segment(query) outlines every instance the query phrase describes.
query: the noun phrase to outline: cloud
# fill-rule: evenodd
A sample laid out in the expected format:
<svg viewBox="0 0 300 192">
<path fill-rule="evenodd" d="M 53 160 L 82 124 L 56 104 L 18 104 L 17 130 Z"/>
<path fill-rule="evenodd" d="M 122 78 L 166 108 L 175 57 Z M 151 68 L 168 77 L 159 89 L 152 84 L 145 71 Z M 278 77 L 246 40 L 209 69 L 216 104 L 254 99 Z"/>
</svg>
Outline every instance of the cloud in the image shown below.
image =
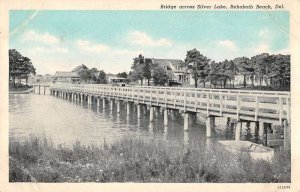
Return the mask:
<svg viewBox="0 0 300 192">
<path fill-rule="evenodd" d="M 261 43 L 256 47 L 254 48 L 253 52 L 256 54 L 266 53 L 270 53 L 270 46 L 266 43 Z"/>
<path fill-rule="evenodd" d="M 69 49 L 62 47 L 50 47 L 52 48 L 48 47 L 39 46 L 35 47 L 32 47 L 27 50 L 32 54 L 51 54 L 64 53 L 68 53 L 69 51 Z"/>
<path fill-rule="evenodd" d="M 156 40 L 151 37 L 147 34 L 143 32 L 138 31 L 134 31 L 130 33 L 129 33 L 128 37 L 128 41 L 129 43 L 143 46 L 148 47 L 157 47 L 168 46 L 166 47 L 172 46 L 172 45 L 171 41 L 165 38 L 161 38 Z"/>
<path fill-rule="evenodd" d="M 227 50 L 236 52 L 238 49 L 236 45 L 233 41 L 229 40 L 219 40 L 221 41 L 217 41 L 216 43 L 218 47 L 225 48 Z"/>
<path fill-rule="evenodd" d="M 263 29 L 259 31 L 258 34 L 258 35 L 262 37 L 267 35 L 269 32 L 269 30 L 267 29 Z"/>
<path fill-rule="evenodd" d="M 59 43 L 59 38 L 46 32 L 47 33 L 39 33 L 33 30 L 28 30 L 30 31 L 25 31 L 22 37 L 22 41 L 37 42 L 41 42 L 47 44 L 55 44 Z"/>
<path fill-rule="evenodd" d="M 110 47 L 107 47 L 109 46 L 103 44 L 99 44 L 91 43 L 90 41 L 82 40 L 77 40 L 76 43 L 78 48 L 86 51 L 93 52 L 99 52 L 99 53 L 108 51 L 109 49 L 110 51 Z"/>
</svg>

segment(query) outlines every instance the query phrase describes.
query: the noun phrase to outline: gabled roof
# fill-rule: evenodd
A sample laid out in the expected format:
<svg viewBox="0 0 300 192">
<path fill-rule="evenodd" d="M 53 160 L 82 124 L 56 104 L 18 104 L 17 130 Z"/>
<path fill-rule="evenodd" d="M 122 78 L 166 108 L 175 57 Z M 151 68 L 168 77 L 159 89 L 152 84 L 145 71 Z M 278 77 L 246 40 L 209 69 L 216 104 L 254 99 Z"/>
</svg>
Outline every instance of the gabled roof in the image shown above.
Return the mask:
<svg viewBox="0 0 300 192">
<path fill-rule="evenodd" d="M 75 72 L 82 68 L 87 69 L 88 69 L 83 63 L 82 65 L 78 66 L 71 71 L 74 72 Z"/>
<path fill-rule="evenodd" d="M 75 72 L 69 72 L 61 71 L 57 71 L 54 76 L 57 77 L 81 77 Z"/>
<path fill-rule="evenodd" d="M 172 59 L 157 59 L 153 58 L 152 61 L 152 62 L 160 65 L 164 65 L 162 64 L 169 65 L 167 66 L 173 70 L 173 71 L 179 69 L 177 68 L 181 66 L 179 65 L 183 62 L 182 60 Z"/>
</svg>

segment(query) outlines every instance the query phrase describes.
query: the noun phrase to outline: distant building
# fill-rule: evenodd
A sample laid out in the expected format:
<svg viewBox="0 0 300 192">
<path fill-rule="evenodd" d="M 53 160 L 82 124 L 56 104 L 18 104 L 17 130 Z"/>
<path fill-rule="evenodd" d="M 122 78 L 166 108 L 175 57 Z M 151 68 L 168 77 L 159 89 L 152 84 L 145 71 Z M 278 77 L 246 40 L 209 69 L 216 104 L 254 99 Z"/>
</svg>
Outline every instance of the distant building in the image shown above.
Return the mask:
<svg viewBox="0 0 300 192">
<path fill-rule="evenodd" d="M 88 69 L 85 65 L 81 64 L 83 65 L 78 66 L 71 71 L 72 72 L 62 71 L 57 71 L 55 74 L 52 78 L 53 82 L 68 83 L 76 84 L 80 82 L 81 81 L 80 72 L 84 69 Z"/>
</svg>

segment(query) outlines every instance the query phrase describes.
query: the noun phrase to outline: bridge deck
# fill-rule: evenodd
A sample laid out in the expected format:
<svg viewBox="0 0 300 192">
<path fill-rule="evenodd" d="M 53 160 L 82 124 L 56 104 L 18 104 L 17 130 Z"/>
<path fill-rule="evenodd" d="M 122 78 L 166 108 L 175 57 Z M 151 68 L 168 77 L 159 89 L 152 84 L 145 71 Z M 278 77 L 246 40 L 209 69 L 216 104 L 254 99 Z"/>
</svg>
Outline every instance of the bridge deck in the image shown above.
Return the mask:
<svg viewBox="0 0 300 192">
<path fill-rule="evenodd" d="M 118 99 L 139 103 L 176 109 L 192 112 L 198 112 L 216 116 L 222 116 L 253 121 L 258 121 L 281 124 L 284 119 L 288 120 L 290 123 L 290 92 L 260 91 L 237 90 L 215 89 L 187 88 L 175 87 L 177 88 L 164 87 L 142 86 L 137 86 L 121 87 L 105 85 L 93 84 L 80 85 L 76 84 L 54 84 L 50 86 L 50 90 L 68 92 L 94 96 L 95 97 L 102 97 Z"/>
</svg>

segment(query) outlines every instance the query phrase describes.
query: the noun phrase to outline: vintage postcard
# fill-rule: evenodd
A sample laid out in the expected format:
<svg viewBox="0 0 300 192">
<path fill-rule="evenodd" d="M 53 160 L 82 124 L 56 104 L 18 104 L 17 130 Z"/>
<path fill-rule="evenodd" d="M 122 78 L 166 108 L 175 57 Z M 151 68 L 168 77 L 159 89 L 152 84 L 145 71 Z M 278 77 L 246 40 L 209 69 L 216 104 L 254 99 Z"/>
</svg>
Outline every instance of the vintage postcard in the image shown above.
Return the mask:
<svg viewBox="0 0 300 192">
<path fill-rule="evenodd" d="M 0 30 L 1 62 L 0 128 L 1 142 L 0 191 L 153 191 L 300 191 L 299 178 L 299 136 L 298 121 L 300 105 L 298 84 L 300 69 L 299 1 L 182 1 L 129 1 L 10 1 L 0 0 L 1 26 Z"/>
</svg>

